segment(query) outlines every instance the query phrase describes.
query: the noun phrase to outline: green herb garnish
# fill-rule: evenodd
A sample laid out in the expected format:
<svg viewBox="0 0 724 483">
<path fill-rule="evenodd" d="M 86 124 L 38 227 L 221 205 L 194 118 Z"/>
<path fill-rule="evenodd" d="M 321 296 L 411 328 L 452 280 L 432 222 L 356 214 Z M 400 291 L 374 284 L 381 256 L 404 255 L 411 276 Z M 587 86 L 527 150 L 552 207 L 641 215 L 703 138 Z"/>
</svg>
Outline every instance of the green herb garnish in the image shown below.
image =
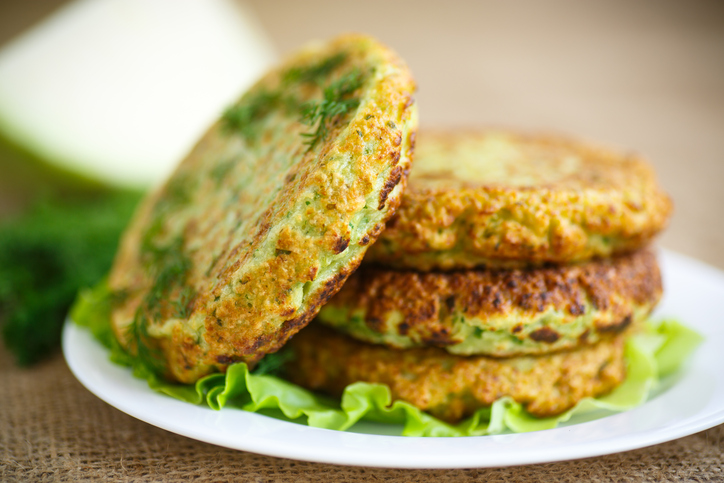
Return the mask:
<svg viewBox="0 0 724 483">
<path fill-rule="evenodd" d="M 253 141 L 258 132 L 258 121 L 266 117 L 281 104 L 281 93 L 262 90 L 243 97 L 239 103 L 227 109 L 222 116 L 222 123 L 227 131 L 240 133 L 244 137 L 247 142 Z"/>
<path fill-rule="evenodd" d="M 277 109 L 282 109 L 288 113 L 298 110 L 300 104 L 298 99 L 292 96 L 285 96 L 279 91 L 272 91 L 262 90 L 258 92 L 253 92 L 243 97 L 239 103 L 228 108 L 221 117 L 222 126 L 228 133 L 240 133 L 249 144 L 259 138 L 259 123 Z"/>
<path fill-rule="evenodd" d="M 334 71 L 345 62 L 348 56 L 347 52 L 340 52 L 317 63 L 302 67 L 293 67 L 287 71 L 283 78 L 284 83 L 309 83 L 320 84 Z"/>
<path fill-rule="evenodd" d="M 307 152 L 311 151 L 321 142 L 326 140 L 331 130 L 350 112 L 358 107 L 360 102 L 359 98 L 351 96 L 364 84 L 364 77 L 358 69 L 355 69 L 333 81 L 325 88 L 322 100 L 309 102 L 303 106 L 301 122 L 315 129 L 312 133 L 302 134 L 309 139 L 305 143 L 308 147 Z"/>
<path fill-rule="evenodd" d="M 329 129 L 347 113 L 359 105 L 359 100 L 350 97 L 363 83 L 362 75 L 356 69 L 334 81 L 325 88 L 322 101 L 308 103 L 301 105 L 298 98 L 284 94 L 284 88 L 294 83 L 322 86 L 328 77 L 337 69 L 347 61 L 348 53 L 342 52 L 310 65 L 290 68 L 283 76 L 281 88 L 274 90 L 266 90 L 252 91 L 243 97 L 240 102 L 226 110 L 222 117 L 222 125 L 226 131 L 241 134 L 248 143 L 258 138 L 260 122 L 277 109 L 282 109 L 289 114 L 302 108 L 302 123 L 316 128 L 315 132 L 303 135 L 310 138 L 306 143 L 310 150 L 327 137 Z"/>
<path fill-rule="evenodd" d="M 149 343 L 151 337 L 148 331 L 148 321 L 143 312 L 142 307 L 139 307 L 134 318 L 133 322 L 126 327 L 126 336 L 127 340 L 131 340 L 135 349 L 135 356 L 140 364 L 146 369 L 156 374 L 163 373 L 163 356 L 160 350 Z"/>
<path fill-rule="evenodd" d="M 168 216 L 191 201 L 189 194 L 191 179 L 187 176 L 175 176 L 167 185 L 162 196 L 153 208 L 153 215 L 149 228 L 142 237 L 140 254 L 143 265 L 152 283 L 136 311 L 134 318 L 127 328 L 126 336 L 135 348 L 136 356 L 145 368 L 157 374 L 162 373 L 164 367 L 162 354 L 154 345 L 148 332 L 148 325 L 153 321 L 168 316 L 176 318 L 188 318 L 196 293 L 195 289 L 187 284 L 187 278 L 192 265 L 184 249 L 184 240 L 182 235 L 171 236 L 165 233 L 165 221 Z M 165 238 L 169 241 L 159 242 L 158 238 Z"/>
<path fill-rule="evenodd" d="M 293 354 L 291 350 L 287 349 L 284 349 L 278 352 L 265 355 L 257 364 L 251 372 L 256 375 L 277 375 L 287 363 L 293 359 Z"/>
<path fill-rule="evenodd" d="M 162 246 L 156 245 L 149 239 L 150 231 L 142 242 L 142 255 L 147 270 L 154 282 L 136 311 L 133 321 L 127 328 L 127 336 L 132 342 L 140 363 L 150 370 L 156 373 L 163 373 L 163 361 L 161 352 L 154 347 L 148 332 L 148 326 L 150 322 L 164 316 L 164 308 L 171 311 L 171 316 L 177 318 L 187 318 L 190 314 L 193 301 L 197 292 L 190 286 L 186 284 L 188 273 L 191 267 L 191 262 L 183 250 L 183 237 L 176 237 L 169 243 Z"/>
<path fill-rule="evenodd" d="M 211 170 L 210 175 L 215 182 L 218 188 L 219 187 L 228 174 L 232 171 L 235 165 L 235 159 L 230 159 L 230 160 L 218 162 Z"/>
<path fill-rule="evenodd" d="M 59 345 L 62 326 L 69 308 L 79 289 L 93 285 L 105 275 L 110 267 L 117 248 L 118 240 L 140 197 L 140 193 L 123 191 L 85 199 L 72 200 L 50 199 L 39 202 L 21 217 L 0 222 L 0 320 L 5 343 L 20 365 L 29 365 L 53 353 Z"/>
<path fill-rule="evenodd" d="M 171 178 L 164 189 L 163 195 L 159 200 L 154 207 L 154 213 L 157 214 L 175 209 L 178 207 L 188 204 L 191 200 L 191 194 L 193 191 L 196 183 L 197 177 L 187 174 L 178 175 Z"/>
</svg>

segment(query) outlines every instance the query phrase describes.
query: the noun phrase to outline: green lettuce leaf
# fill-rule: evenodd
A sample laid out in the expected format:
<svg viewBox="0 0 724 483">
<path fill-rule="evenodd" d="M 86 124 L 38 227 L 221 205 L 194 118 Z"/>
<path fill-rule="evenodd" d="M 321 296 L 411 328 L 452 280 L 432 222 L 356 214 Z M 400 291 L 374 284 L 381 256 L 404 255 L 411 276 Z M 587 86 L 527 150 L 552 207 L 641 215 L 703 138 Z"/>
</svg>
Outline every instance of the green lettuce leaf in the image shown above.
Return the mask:
<svg viewBox="0 0 724 483">
<path fill-rule="evenodd" d="M 497 434 L 508 431 L 523 432 L 551 429 L 573 417 L 590 418 L 612 411 L 625 411 L 642 404 L 661 379 L 675 372 L 703 339 L 698 333 L 676 321 L 669 320 L 649 324 L 646 332 L 632 336 L 626 344 L 627 377 L 623 384 L 603 397 L 582 399 L 575 407 L 556 417 L 538 418 L 531 415 L 519 404 L 507 397 L 497 400 L 491 407 L 478 410 L 474 415 L 456 425 L 447 424 L 403 401 L 393 401 L 388 386 L 361 382 L 349 385 L 338 401 L 314 393 L 263 371 L 250 371 L 244 363 L 231 365 L 225 374 L 213 374 L 200 379 L 195 385 L 183 385 L 171 383 L 159 377 L 124 351 L 113 335 L 109 324 L 112 295 L 104 282 L 94 288 L 81 292 L 71 312 L 71 318 L 77 324 L 88 328 L 101 343 L 108 348 L 113 362 L 132 368 L 134 376 L 145 379 L 151 389 L 193 404 L 204 404 L 216 410 L 228 407 L 262 414 L 315 427 L 346 431 L 362 420 L 403 426 L 401 434 L 407 436 L 448 437 Z"/>
</svg>

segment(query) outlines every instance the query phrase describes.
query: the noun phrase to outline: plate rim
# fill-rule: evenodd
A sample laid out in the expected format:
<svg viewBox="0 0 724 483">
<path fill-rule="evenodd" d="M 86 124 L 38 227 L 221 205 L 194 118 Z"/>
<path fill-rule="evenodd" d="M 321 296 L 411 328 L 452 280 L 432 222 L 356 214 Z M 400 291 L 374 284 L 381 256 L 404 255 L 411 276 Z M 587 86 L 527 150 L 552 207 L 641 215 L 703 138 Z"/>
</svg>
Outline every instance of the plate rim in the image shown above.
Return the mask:
<svg viewBox="0 0 724 483">
<path fill-rule="evenodd" d="M 89 331 L 77 326 L 68 318 L 63 329 L 62 343 L 65 360 L 73 375 L 92 393 L 108 404 L 137 419 L 170 432 L 218 446 L 270 456 L 330 464 L 390 468 L 421 469 L 441 469 L 503 467 L 580 459 L 633 450 L 673 440 L 705 430 L 724 422 L 724 403 L 716 410 L 695 416 L 669 427 L 631 433 L 628 438 L 614 437 L 615 447 L 603 440 L 594 440 L 569 446 L 569 451 L 562 453 L 557 449 L 541 448 L 532 453 L 512 452 L 481 456 L 473 461 L 468 454 L 431 458 L 430 454 L 393 454 L 383 455 L 357 450 L 352 451 L 341 449 L 336 452 L 320 454 L 313 446 L 301 446 L 278 440 L 253 439 L 249 441 L 243 438 L 233 441 L 221 434 L 211 438 L 210 433 L 197 431 L 186 424 L 175 424 L 139 411 L 122 398 L 118 399 L 108 387 L 99 386 L 83 363 L 79 348 L 103 352 L 102 363 L 92 369 L 103 371 L 124 370 L 129 380 L 143 383 L 151 401 L 162 397 L 165 404 L 179 407 L 182 412 L 216 414 L 220 412 L 161 395 L 148 388 L 145 381 L 134 378 L 128 369 L 114 364 L 108 359 L 107 350 L 95 341 Z M 332 434 L 344 434 L 346 439 L 358 444 L 367 444 L 365 440 L 404 446 L 417 441 L 436 441 L 493 438 L 501 442 L 540 433 L 565 432 L 566 426 L 538 432 L 457 438 L 431 438 L 360 434 L 305 426 L 275 419 L 259 414 L 233 409 L 235 415 L 251 424 L 261 421 L 273 427 L 288 425 L 288 432 L 293 429 L 324 438 Z M 684 264 L 689 270 L 706 272 L 706 278 L 715 279 L 724 289 L 724 273 L 695 259 L 667 250 L 660 250 L 661 265 Z M 602 419 L 577 424 L 581 426 L 600 423 Z M 689 375 L 688 369 L 681 377 Z M 92 346 L 83 348 L 83 344 Z"/>
</svg>

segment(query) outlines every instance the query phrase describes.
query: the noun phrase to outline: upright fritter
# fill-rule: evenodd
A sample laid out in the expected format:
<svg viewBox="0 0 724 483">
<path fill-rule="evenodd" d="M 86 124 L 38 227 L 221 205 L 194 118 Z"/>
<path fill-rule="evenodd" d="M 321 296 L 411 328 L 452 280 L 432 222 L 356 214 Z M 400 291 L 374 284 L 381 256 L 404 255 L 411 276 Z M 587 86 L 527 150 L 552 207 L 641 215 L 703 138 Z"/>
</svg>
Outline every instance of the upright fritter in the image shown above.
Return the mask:
<svg viewBox="0 0 724 483">
<path fill-rule="evenodd" d="M 165 184 L 143 202 L 123 239 L 108 282 L 117 296 L 112 321 L 117 337 L 126 348 L 167 377 L 187 384 L 240 360 L 252 364 L 279 347 L 318 313 L 319 307 L 340 288 L 398 205 L 408 170 L 417 117 L 413 99 L 414 83 L 406 66 L 396 55 L 372 39 L 361 36 L 345 36 L 326 44 L 315 44 L 294 55 L 260 80 L 209 130 Z"/>
<path fill-rule="evenodd" d="M 361 381 L 389 385 L 393 400 L 404 400 L 442 420 L 454 423 L 503 397 L 508 396 L 520 403 L 533 415 L 543 417 L 557 415 L 572 407 L 583 398 L 599 396 L 615 388 L 625 378 L 624 341 L 626 334 L 579 350 L 534 357 L 520 357 L 496 359 L 483 356 L 471 357 L 454 356 L 436 348 L 398 350 L 362 343 L 313 324 L 293 339 L 288 346 L 293 357 L 285 367 L 286 375 L 293 383 L 339 397 L 347 385 Z"/>
<path fill-rule="evenodd" d="M 617 153 L 561 137 L 527 135 L 493 130 L 476 132 L 422 133 L 418 138 L 414 167 L 400 208 L 364 261 L 395 267 L 422 270 L 468 268 L 477 266 L 500 267 L 515 267 L 555 263 L 568 263 L 629 252 L 646 245 L 667 223 L 672 206 L 669 198 L 658 186 L 652 169 L 637 156 Z"/>
<path fill-rule="evenodd" d="M 322 308 L 317 320 L 357 339 L 398 348 L 423 347 L 441 347 L 454 354 L 463 355 L 477 354 L 498 357 L 549 353 L 589 345 L 616 335 L 631 325 L 640 324 L 657 304 L 662 294 L 661 276 L 654 254 L 646 249 L 631 254 L 608 259 L 585 262 L 577 265 L 527 269 L 470 270 L 450 272 L 433 272 L 397 271 L 365 266 L 351 277 L 339 293 Z"/>
</svg>

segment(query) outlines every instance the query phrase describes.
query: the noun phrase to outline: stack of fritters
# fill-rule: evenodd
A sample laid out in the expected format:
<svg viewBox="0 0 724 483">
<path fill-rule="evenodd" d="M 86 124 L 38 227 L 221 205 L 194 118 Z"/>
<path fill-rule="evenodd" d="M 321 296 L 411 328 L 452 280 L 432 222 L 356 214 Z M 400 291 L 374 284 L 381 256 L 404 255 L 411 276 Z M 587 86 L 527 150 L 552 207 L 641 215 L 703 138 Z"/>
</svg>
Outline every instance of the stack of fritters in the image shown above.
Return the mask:
<svg viewBox="0 0 724 483">
<path fill-rule="evenodd" d="M 355 380 L 388 383 L 393 394 L 447 421 L 456 421 L 504 396 L 511 396 L 539 417 L 561 413 L 584 397 L 606 393 L 624 379 L 623 343 L 626 336 L 647 316 L 662 295 L 657 262 L 645 246 L 665 225 L 672 206 L 643 161 L 564 139 L 499 132 L 427 133 L 420 137 L 415 164 L 403 197 L 417 125 L 413 78 L 402 60 L 387 48 L 366 36 L 351 35 L 306 47 L 266 74 L 214 124 L 164 184 L 144 200 L 123 238 L 108 283 L 112 296 L 111 324 L 120 343 L 146 370 L 185 384 L 243 361 L 252 367 L 267 354 L 277 351 L 299 330 L 291 344 L 295 359 L 287 368 L 288 377 L 301 385 L 337 394 Z M 327 300 L 314 326 L 303 329 Z M 368 250 L 364 266 L 345 283 Z"/>
<path fill-rule="evenodd" d="M 661 298 L 661 279 L 655 257 L 646 246 L 668 221 L 672 203 L 657 185 L 652 170 L 643 160 L 563 138 L 525 135 L 500 131 L 419 134 L 414 164 L 400 208 L 366 256 L 363 265 L 320 311 L 317 321 L 290 341 L 295 360 L 287 367 L 287 377 L 302 386 L 339 395 L 346 385 L 360 380 L 388 384 L 394 399 L 402 399 L 444 420 L 455 422 L 507 395 L 522 403 L 531 414 L 542 417 L 560 414 L 585 397 L 608 393 L 625 378 L 624 339 L 638 328 Z"/>
</svg>

